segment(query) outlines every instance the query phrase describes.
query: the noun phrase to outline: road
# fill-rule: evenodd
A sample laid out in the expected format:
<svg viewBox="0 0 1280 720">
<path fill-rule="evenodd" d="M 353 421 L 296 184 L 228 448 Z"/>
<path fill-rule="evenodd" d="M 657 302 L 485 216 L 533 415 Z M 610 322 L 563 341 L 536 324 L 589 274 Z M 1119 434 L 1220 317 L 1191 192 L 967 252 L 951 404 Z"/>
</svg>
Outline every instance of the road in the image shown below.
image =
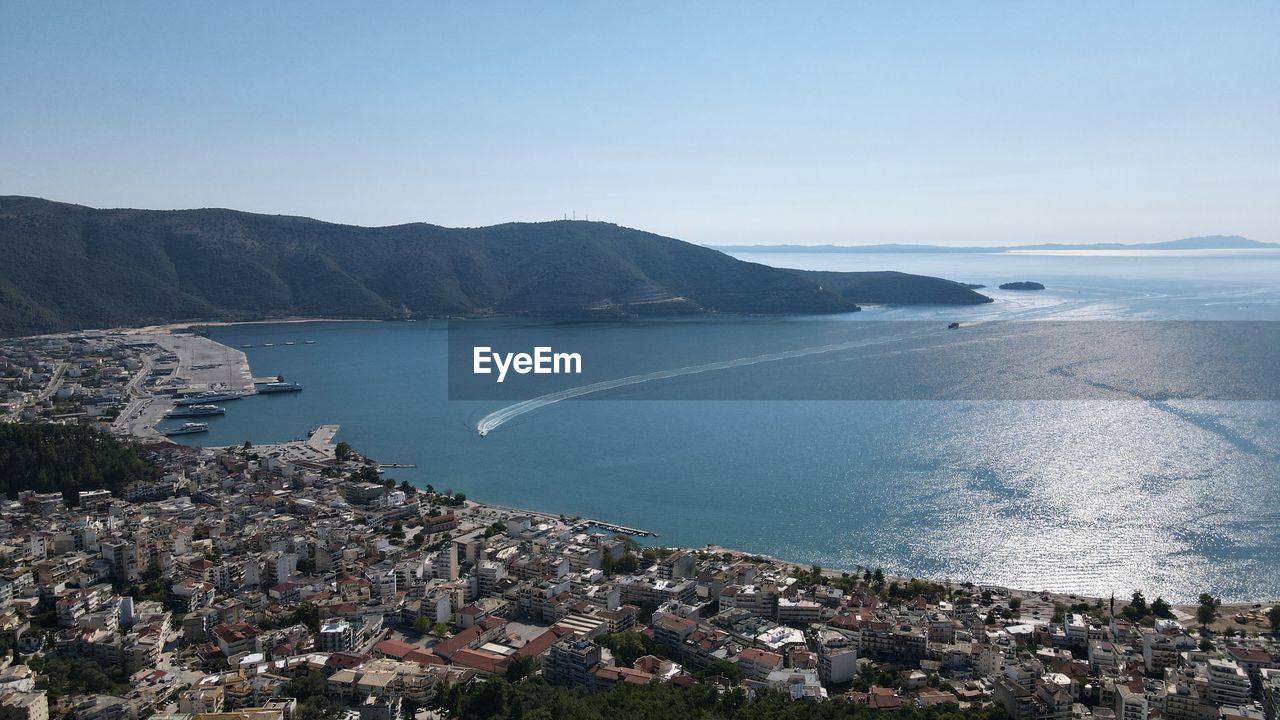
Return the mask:
<svg viewBox="0 0 1280 720">
<path fill-rule="evenodd" d="M 59 362 L 50 377 L 50 379 L 43 390 L 38 394 L 32 402 L 26 403 L 16 408 L 6 415 L 4 419 L 11 422 L 16 421 L 19 416 L 24 410 L 32 405 L 37 405 L 46 400 L 56 392 L 61 385 L 61 382 L 69 364 L 65 362 Z"/>
</svg>

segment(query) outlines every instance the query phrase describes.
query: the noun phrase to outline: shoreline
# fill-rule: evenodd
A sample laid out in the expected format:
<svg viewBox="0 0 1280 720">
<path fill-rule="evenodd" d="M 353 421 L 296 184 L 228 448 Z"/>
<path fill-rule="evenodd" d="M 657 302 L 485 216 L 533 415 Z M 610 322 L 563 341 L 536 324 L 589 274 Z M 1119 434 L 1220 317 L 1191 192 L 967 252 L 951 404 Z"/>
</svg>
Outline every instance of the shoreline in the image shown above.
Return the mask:
<svg viewBox="0 0 1280 720">
<path fill-rule="evenodd" d="M 1107 603 L 1108 599 L 1079 592 L 1062 592 L 1011 587 L 976 581 L 957 581 L 949 578 L 915 577 L 886 574 L 886 581 L 906 582 L 912 579 L 955 586 L 970 582 L 975 586 L 1028 597 L 1048 596 L 1060 602 L 1077 603 L 1086 601 Z M 759 558 L 789 568 L 809 568 L 811 563 L 789 560 L 765 553 L 756 553 L 722 546 L 713 542 L 701 547 L 688 547 L 682 548 L 695 552 L 727 552 L 738 558 Z M 594 520 L 574 515 L 483 502 L 468 498 L 467 505 L 481 506 L 503 512 L 513 512 L 559 520 L 577 518 L 582 521 Z M 1225 602 L 1223 608 L 1246 609 L 1253 605 L 1280 602 L 1278 598 Z M 243 352 L 207 337 L 196 336 L 202 340 L 238 354 L 242 358 L 247 377 L 253 378 L 248 361 Z M 166 326 L 134 329 L 131 334 L 156 335 L 174 337 L 166 330 L 155 330 Z M 324 322 L 368 322 L 372 320 L 347 319 L 343 320 L 317 319 L 298 319 L 286 322 L 295 323 Z M 823 574 L 829 577 L 840 577 L 842 573 L 854 574 L 854 568 L 823 568 Z M 285 449 L 296 443 L 306 446 L 308 440 L 264 444 L 261 448 Z M 261 321 L 231 322 L 215 324 L 219 326 L 270 324 L 283 323 L 287 321 Z M 136 436 L 150 440 L 168 440 L 163 436 L 153 432 L 149 435 Z M 1175 608 L 1191 607 L 1194 613 L 1194 605 L 1171 601 Z M 650 539 L 661 538 L 660 534 L 651 530 L 639 528 L 630 528 L 652 533 Z M 605 519 L 593 519 L 613 526 L 624 527 L 619 523 Z M 1117 602 L 1127 602 L 1127 594 L 1123 597 L 1116 595 Z M 190 324 L 180 324 L 176 327 L 190 328 Z M 656 543 L 657 547 L 677 547 Z M 365 460 L 376 461 L 362 454 Z M 334 444 L 331 438 L 329 444 L 331 450 Z M 157 396 L 149 396 L 153 401 Z"/>
</svg>

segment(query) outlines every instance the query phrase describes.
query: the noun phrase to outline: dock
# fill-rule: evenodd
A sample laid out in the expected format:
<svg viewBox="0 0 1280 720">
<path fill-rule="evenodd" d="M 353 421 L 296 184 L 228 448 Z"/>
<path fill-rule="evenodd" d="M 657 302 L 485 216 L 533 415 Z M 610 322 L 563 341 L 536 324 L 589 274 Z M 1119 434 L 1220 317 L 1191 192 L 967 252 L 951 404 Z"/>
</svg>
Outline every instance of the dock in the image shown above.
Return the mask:
<svg viewBox="0 0 1280 720">
<path fill-rule="evenodd" d="M 638 537 L 658 537 L 657 533 L 652 531 L 630 527 L 604 521 L 588 519 L 584 519 L 578 523 L 578 527 L 593 527 L 620 534 Z"/>
<path fill-rule="evenodd" d="M 332 452 L 333 440 L 341 426 L 334 424 L 329 425 L 321 425 L 309 435 L 306 441 L 306 445 L 314 450 L 325 452 Z"/>
<path fill-rule="evenodd" d="M 620 534 L 638 537 L 659 537 L 658 533 L 652 531 L 630 527 L 606 521 L 592 519 L 576 518 L 571 527 L 576 530 L 583 530 L 587 528 L 596 528 Z M 553 521 L 557 516 L 553 514 L 540 512 L 524 508 L 518 508 L 485 502 L 469 501 L 474 506 L 509 513 L 514 516 L 521 515 L 546 518 Z M 559 515 L 561 521 L 565 521 L 565 516 Z"/>
<path fill-rule="evenodd" d="M 413 463 L 381 463 L 377 466 L 379 470 L 384 469 L 409 468 L 415 468 L 418 466 Z"/>
</svg>

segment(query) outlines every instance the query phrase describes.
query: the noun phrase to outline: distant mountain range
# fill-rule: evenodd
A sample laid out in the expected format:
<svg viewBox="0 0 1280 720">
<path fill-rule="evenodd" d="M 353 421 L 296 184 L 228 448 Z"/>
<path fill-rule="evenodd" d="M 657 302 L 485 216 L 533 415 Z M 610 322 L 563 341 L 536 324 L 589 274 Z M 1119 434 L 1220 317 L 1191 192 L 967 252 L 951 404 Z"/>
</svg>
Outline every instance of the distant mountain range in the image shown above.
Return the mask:
<svg viewBox="0 0 1280 720">
<path fill-rule="evenodd" d="M 679 313 L 821 313 L 857 311 L 859 303 L 983 303 L 991 300 L 949 280 L 896 273 L 807 273 L 740 261 L 713 249 L 607 223 L 570 221 L 507 224 L 480 228 L 449 228 L 420 223 L 374 228 L 334 224 L 301 217 L 265 215 L 221 209 L 162 211 L 92 208 L 28 197 L 0 196 L 0 335 L 173 322 L 269 319 L 287 317 L 386 318 L 504 315 L 592 318 Z"/>
<path fill-rule="evenodd" d="M 1114 243 L 1021 245 L 1017 246 L 967 246 L 963 247 L 928 245 L 886 244 L 845 246 L 831 245 L 751 245 L 709 246 L 724 252 L 805 252 L 878 253 L 986 253 L 1020 251 L 1086 250 L 1202 250 L 1225 249 L 1280 249 L 1280 243 L 1261 242 L 1234 235 L 1212 235 L 1160 242 L 1136 244 Z"/>
</svg>

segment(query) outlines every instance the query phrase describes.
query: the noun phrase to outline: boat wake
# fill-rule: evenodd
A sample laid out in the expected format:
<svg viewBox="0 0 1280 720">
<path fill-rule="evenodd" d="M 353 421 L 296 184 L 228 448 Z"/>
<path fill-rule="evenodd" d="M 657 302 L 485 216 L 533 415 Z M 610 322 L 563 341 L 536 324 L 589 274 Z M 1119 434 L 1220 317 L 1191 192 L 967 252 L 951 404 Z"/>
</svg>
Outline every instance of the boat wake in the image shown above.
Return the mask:
<svg viewBox="0 0 1280 720">
<path fill-rule="evenodd" d="M 506 406 L 490 413 L 477 422 L 475 429 L 481 437 L 487 436 L 490 432 L 523 415 L 562 401 L 628 386 L 727 369 L 747 366 L 901 341 L 926 334 L 937 334 L 937 329 L 922 329 L 913 332 L 885 337 L 866 338 L 833 344 L 809 347 L 694 365 L 673 369 L 657 371 L 597 382 L 553 392 Z"/>
</svg>

